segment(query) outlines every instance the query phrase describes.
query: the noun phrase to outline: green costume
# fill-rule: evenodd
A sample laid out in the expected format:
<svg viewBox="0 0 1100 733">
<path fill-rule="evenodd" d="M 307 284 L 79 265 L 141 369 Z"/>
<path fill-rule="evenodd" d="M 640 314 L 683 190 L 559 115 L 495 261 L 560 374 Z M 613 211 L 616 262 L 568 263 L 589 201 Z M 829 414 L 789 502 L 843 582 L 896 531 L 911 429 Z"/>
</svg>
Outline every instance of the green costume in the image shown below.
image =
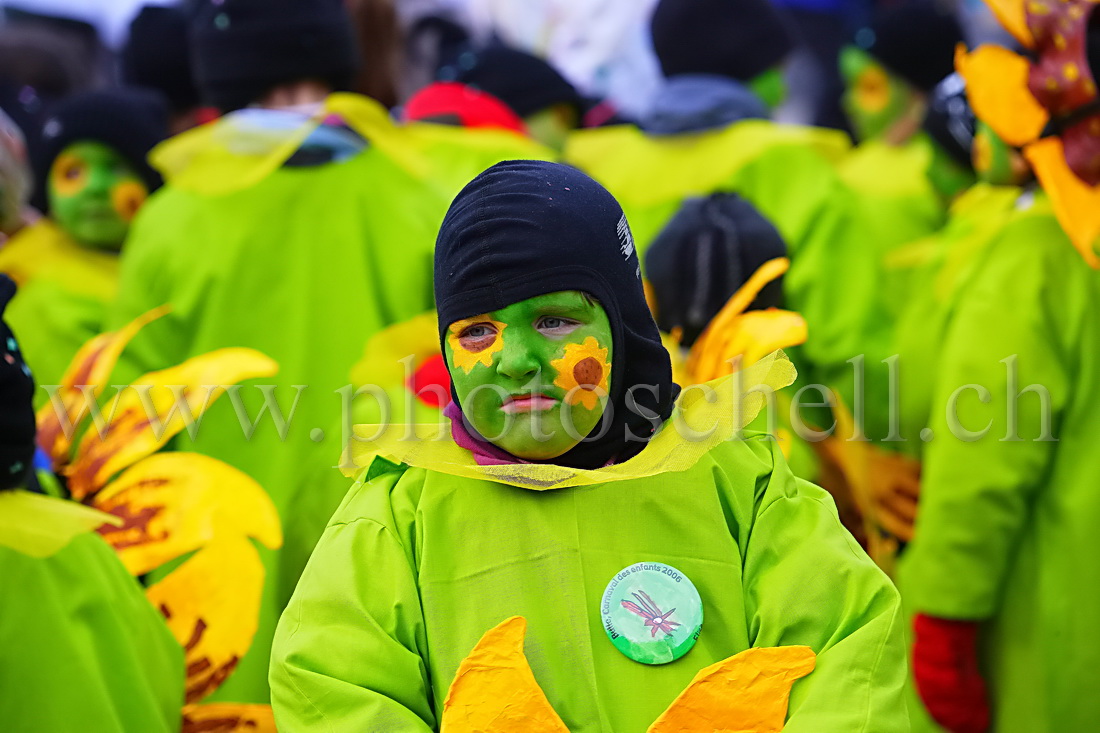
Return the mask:
<svg viewBox="0 0 1100 733">
<path fill-rule="evenodd" d="M 1094 358 L 1100 347 L 1100 276 L 1083 262 L 1041 200 L 1032 215 L 1018 215 L 989 247 L 980 268 L 958 299 L 942 350 L 931 424 L 936 439 L 925 446 L 921 507 L 915 539 L 901 561 L 899 579 L 907 604 L 917 612 L 940 618 L 983 621 L 984 674 L 989 683 L 995 730 L 1001 733 L 1091 730 L 1100 716 L 1100 703 L 1084 691 L 1100 660 L 1094 620 L 1100 616 L 1100 572 L 1089 559 L 1100 516 L 1094 496 L 1100 470 L 1093 459 L 1100 377 Z M 953 409 L 963 430 L 988 433 L 969 442 L 950 435 L 947 414 L 953 393 L 967 384 L 990 390 L 985 404 L 973 389 L 964 390 Z M 1039 395 L 1021 392 L 1031 384 L 1049 391 L 1050 422 L 1045 424 Z M 1014 359 L 1018 374 L 1011 380 L 1002 360 Z M 1008 418 L 1014 414 L 1018 428 L 1014 434 Z"/>
<path fill-rule="evenodd" d="M 903 731 L 909 729 L 901 689 L 905 675 L 897 593 L 839 524 L 832 502 L 822 490 L 792 477 L 775 445 L 757 438 L 714 445 L 686 470 L 628 478 L 630 463 L 586 473 L 588 485 L 546 491 L 377 461 L 348 495 L 323 536 L 282 619 L 273 652 L 271 680 L 277 723 L 285 729 L 421 731 L 437 730 L 446 691 L 461 662 L 486 631 L 513 614 L 527 618 L 527 652 L 536 680 L 571 732 L 644 731 L 703 668 L 751 647 L 808 645 L 818 654 L 816 671 L 793 686 L 787 731 Z M 631 661 L 608 640 L 600 610 L 601 595 L 618 571 L 640 561 L 668 563 L 690 579 L 701 595 L 704 621 L 695 647 L 676 662 L 655 666 Z"/>
<path fill-rule="evenodd" d="M 0 271 L 12 277 L 19 285 L 19 292 L 6 310 L 6 318 L 19 335 L 24 354 L 40 385 L 57 384 L 72 358 L 83 344 L 102 330 L 106 314 L 117 288 L 119 262 L 116 253 L 100 251 L 78 245 L 68 234 L 48 219 L 42 219 L 18 233 L 0 252 Z M 48 399 L 45 391 L 40 389 L 35 394 L 36 404 L 42 404 Z"/>
<path fill-rule="evenodd" d="M 152 308 L 169 302 L 173 312 L 141 332 L 124 353 L 113 384 L 225 346 L 246 346 L 263 352 L 279 364 L 279 375 L 260 383 L 277 385 L 273 394 L 288 424 L 282 436 L 271 413 L 256 421 L 266 402 L 255 382 L 241 388 L 239 403 L 259 427 L 247 436 L 230 399 L 222 398 L 204 416 L 196 441 L 181 435 L 176 446 L 223 460 L 249 474 L 268 492 L 280 513 L 285 545 L 278 552 L 259 547 L 267 572 L 259 630 L 237 669 L 208 701 L 266 702 L 269 647 L 277 621 L 319 536 L 347 488 L 336 469 L 343 442 L 343 397 L 336 391 L 350 385 L 349 373 L 373 333 L 432 308 L 432 256 L 435 234 L 448 202 L 440 192 L 457 190 L 456 174 L 410 164 L 401 155 L 434 154 L 413 163 L 448 166 L 472 175 L 507 153 L 502 140 L 514 139 L 513 154 L 530 147 L 518 136 L 480 137 L 464 149 L 448 130 L 395 129 L 375 104 L 349 94 L 332 96 L 350 125 L 370 140 L 370 144 L 347 159 L 315 165 L 279 165 L 303 142 L 309 145 L 310 128 L 260 130 L 230 118 L 168 144 L 153 156 L 166 166 L 167 186 L 151 198 L 137 218 L 123 259 L 119 298 L 111 322 L 116 328 Z M 254 145 L 246 154 L 235 155 L 234 139 Z M 297 403 L 295 385 L 304 385 Z"/>
<path fill-rule="evenodd" d="M 0 492 L 0 597 L 5 599 L 0 624 L 0 720 L 9 731 L 80 731 L 112 733 L 119 731 L 178 731 L 180 727 L 184 669 L 183 652 L 156 611 L 106 543 L 93 530 L 106 516 L 71 502 L 15 490 Z"/>
</svg>

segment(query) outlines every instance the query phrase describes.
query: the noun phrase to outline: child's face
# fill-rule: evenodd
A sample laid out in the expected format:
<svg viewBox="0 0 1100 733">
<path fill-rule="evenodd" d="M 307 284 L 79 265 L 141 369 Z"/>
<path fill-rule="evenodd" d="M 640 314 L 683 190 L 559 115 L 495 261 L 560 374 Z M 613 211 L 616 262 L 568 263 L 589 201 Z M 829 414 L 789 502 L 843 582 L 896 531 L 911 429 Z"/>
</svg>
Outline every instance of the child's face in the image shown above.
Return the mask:
<svg viewBox="0 0 1100 733">
<path fill-rule="evenodd" d="M 907 84 L 891 74 L 868 54 L 852 45 L 841 50 L 840 66 L 846 89 L 842 98 L 842 105 L 851 122 L 857 139 L 861 141 L 881 137 L 905 112 L 910 94 Z"/>
<path fill-rule="evenodd" d="M 81 141 L 68 146 L 55 159 L 49 174 L 48 192 L 51 215 L 60 227 L 81 244 L 97 248 L 118 250 L 124 241 L 132 219 L 149 193 L 140 177 L 123 157 L 113 149 L 100 143 Z"/>
<path fill-rule="evenodd" d="M 548 460 L 566 453 L 593 430 L 601 418 L 610 388 L 612 332 L 605 310 L 576 291 L 565 291 L 527 299 L 486 315 L 461 320 L 449 325 L 446 343 L 447 362 L 456 393 L 466 417 L 480 435 L 516 457 L 529 460 Z"/>
</svg>

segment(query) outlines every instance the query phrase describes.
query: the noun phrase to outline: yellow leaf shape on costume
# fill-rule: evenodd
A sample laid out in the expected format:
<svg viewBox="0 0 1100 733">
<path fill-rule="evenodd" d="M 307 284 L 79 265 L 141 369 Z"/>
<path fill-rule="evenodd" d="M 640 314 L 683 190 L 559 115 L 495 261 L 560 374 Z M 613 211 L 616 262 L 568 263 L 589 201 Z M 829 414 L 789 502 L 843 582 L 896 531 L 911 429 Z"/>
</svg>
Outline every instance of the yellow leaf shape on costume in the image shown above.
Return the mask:
<svg viewBox="0 0 1100 733">
<path fill-rule="evenodd" d="M 354 385 L 384 385 L 402 382 L 406 376 L 403 360 L 412 355 L 412 371 L 426 359 L 440 353 L 440 345 L 437 327 L 437 316 L 435 311 L 429 311 L 406 321 L 392 325 L 374 334 L 365 345 L 362 358 L 351 368 L 350 379 Z"/>
<path fill-rule="evenodd" d="M 816 654 L 806 645 L 750 649 L 701 670 L 689 685 L 649 729 L 647 733 L 778 733 L 784 727 L 791 689 L 797 680 L 811 673 L 815 666 Z"/>
<path fill-rule="evenodd" d="M 1049 119 L 1049 115 L 1030 92 L 1028 82 L 1031 66 L 1028 59 L 1000 46 L 983 45 L 968 54 L 961 43 L 956 52 L 955 64 L 958 72 L 965 79 L 968 99 L 976 117 L 989 125 L 1002 141 L 1014 146 L 1021 147 L 1038 139 Z"/>
<path fill-rule="evenodd" d="M 60 381 L 59 388 L 48 404 L 43 406 L 36 415 L 38 443 L 51 459 L 55 472 L 68 463 L 72 435 L 88 413 L 87 398 L 100 395 L 124 348 L 144 326 L 170 312 L 170 306 L 165 305 L 148 311 L 117 331 L 97 335 L 84 344 L 76 354 Z M 81 385 L 91 389 L 80 390 Z"/>
<path fill-rule="evenodd" d="M 1001 25 L 1015 37 L 1024 47 L 1029 48 L 1034 47 L 1034 38 L 1027 24 L 1025 5 L 1027 0 L 985 0 L 985 3 Z"/>
<path fill-rule="evenodd" d="M 250 646 L 257 629 L 264 575 L 264 568 L 258 553 L 249 540 L 244 538 L 220 538 L 203 548 L 167 576 L 146 591 L 147 598 L 163 615 L 171 632 L 184 649 L 186 668 L 186 703 L 196 703 L 218 688 L 233 671 Z"/>
<path fill-rule="evenodd" d="M 1100 259 L 1093 248 L 1100 234 L 1100 187 L 1090 187 L 1074 174 L 1066 161 L 1063 144 L 1060 138 L 1051 136 L 1026 147 L 1024 155 L 1034 171 L 1044 191 L 1049 195 L 1052 207 L 1060 225 L 1079 253 L 1090 267 L 1100 270 Z"/>
<path fill-rule="evenodd" d="M 441 733 L 568 733 L 568 729 L 554 710 L 536 681 L 523 651 L 526 623 L 524 618 L 516 616 L 509 618 L 487 632 L 460 665 L 446 697 L 442 717 Z"/>
<path fill-rule="evenodd" d="M 692 384 L 701 384 L 734 372 L 734 362 L 742 369 L 775 350 L 804 343 L 806 336 L 806 323 L 799 314 L 775 309 L 748 313 L 744 312 L 764 287 L 785 273 L 790 265 L 788 258 L 776 258 L 763 264 L 733 295 L 713 319 L 693 346 L 687 360 L 685 369 Z"/>
<path fill-rule="evenodd" d="M 135 576 L 147 573 L 176 558 L 198 549 L 219 537 L 253 537 L 272 550 L 281 547 L 282 537 L 278 514 L 268 495 L 254 479 L 232 466 L 201 454 L 175 452 L 152 455 L 136 463 L 94 497 L 91 505 L 120 519 L 121 525 L 100 527 L 100 533 L 114 548 L 129 572 Z"/>
<path fill-rule="evenodd" d="M 229 703 L 210 703 L 183 706 L 183 721 L 181 733 L 277 733 L 271 706 L 259 704 Z"/>
<path fill-rule="evenodd" d="M 277 363 L 256 350 L 244 348 L 224 348 L 193 358 L 175 367 L 147 374 L 118 393 L 105 411 L 106 427 L 101 436 L 99 429 L 89 431 L 82 440 L 73 463 L 66 471 L 72 496 L 80 500 L 104 486 L 111 476 L 163 446 L 175 435 L 189 425 L 196 429 L 202 413 L 230 386 L 247 379 L 273 376 L 278 370 Z"/>
</svg>

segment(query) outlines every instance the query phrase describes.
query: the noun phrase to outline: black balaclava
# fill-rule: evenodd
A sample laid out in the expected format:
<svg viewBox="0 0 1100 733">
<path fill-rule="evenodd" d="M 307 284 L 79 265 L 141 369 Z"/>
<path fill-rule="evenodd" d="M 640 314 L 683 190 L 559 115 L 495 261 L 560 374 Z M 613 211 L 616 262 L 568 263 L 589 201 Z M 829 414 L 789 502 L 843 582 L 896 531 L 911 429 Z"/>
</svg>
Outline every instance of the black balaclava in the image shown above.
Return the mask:
<svg viewBox="0 0 1100 733">
<path fill-rule="evenodd" d="M 34 380 L 24 362 L 17 343 L 6 323 L 1 319 L 4 310 L 16 291 L 15 283 L 5 275 L 0 275 L 0 490 L 18 488 L 25 485 L 33 464 L 36 430 L 33 406 Z"/>
<path fill-rule="evenodd" d="M 613 461 L 621 462 L 640 452 L 656 427 L 670 416 L 679 389 L 672 381 L 670 360 L 646 304 L 634 242 L 621 206 L 605 188 L 581 172 L 566 165 L 539 161 L 505 161 L 486 170 L 465 187 L 453 201 L 441 227 L 435 251 L 435 288 L 441 348 L 445 349 L 447 326 L 460 319 L 489 313 L 530 298 L 560 291 L 581 291 L 597 299 L 608 316 L 613 336 L 613 358 L 609 407 L 592 434 L 603 437 L 582 442 L 552 463 L 591 470 Z"/>
<path fill-rule="evenodd" d="M 666 77 L 688 74 L 709 74 L 726 76 L 744 83 L 780 64 L 794 48 L 793 36 L 785 20 L 769 0 L 660 0 L 651 17 L 650 28 L 655 53 Z"/>
<path fill-rule="evenodd" d="M 677 328 L 682 329 L 681 344 L 689 348 L 735 292 L 766 262 L 787 255 L 785 242 L 775 227 L 746 200 L 734 194 L 718 193 L 706 198 L 689 199 L 655 239 L 646 252 L 646 272 L 656 300 L 657 322 L 662 330 L 670 332 Z M 746 310 L 759 310 L 782 305 L 781 277 L 764 287 Z"/>
<path fill-rule="evenodd" d="M 869 31 L 864 30 L 856 34 L 857 43 L 887 69 L 903 79 L 920 91 L 929 93 L 937 83 L 954 71 L 954 57 L 956 45 L 964 41 L 961 29 L 953 14 L 940 9 L 933 3 L 916 0 L 906 0 L 877 10 Z"/>
<path fill-rule="evenodd" d="M 335 90 L 347 90 L 361 62 L 350 18 L 343 0 L 204 0 L 194 14 L 191 27 L 191 51 L 195 80 L 205 101 L 225 113 L 249 106 L 279 85 L 310 79 L 322 80 Z"/>
<path fill-rule="evenodd" d="M 583 106 L 583 100 L 573 85 L 569 82 L 547 61 L 527 53 L 500 45 L 493 45 L 467 58 L 460 56 L 453 80 L 476 88 L 500 99 L 521 117 L 526 117 L 557 104 L 571 105 L 580 112 Z"/>
<path fill-rule="evenodd" d="M 131 22 L 129 36 L 120 56 L 121 73 L 124 83 L 158 90 L 168 99 L 174 112 L 179 113 L 198 107 L 200 103 L 199 94 L 194 82 L 191 67 L 187 16 L 181 8 L 174 6 L 145 5 Z"/>
<path fill-rule="evenodd" d="M 50 168 L 57 157 L 68 145 L 81 141 L 91 141 L 107 145 L 125 157 L 151 192 L 162 184 L 161 176 L 148 164 L 147 156 L 151 149 L 168 135 L 168 111 L 166 102 L 160 94 L 149 90 L 133 89 L 119 89 L 107 91 L 84 92 L 64 99 L 50 109 L 43 123 L 37 144 L 31 148 L 35 187 L 31 202 L 43 212 L 48 211 L 47 191 Z"/>
</svg>

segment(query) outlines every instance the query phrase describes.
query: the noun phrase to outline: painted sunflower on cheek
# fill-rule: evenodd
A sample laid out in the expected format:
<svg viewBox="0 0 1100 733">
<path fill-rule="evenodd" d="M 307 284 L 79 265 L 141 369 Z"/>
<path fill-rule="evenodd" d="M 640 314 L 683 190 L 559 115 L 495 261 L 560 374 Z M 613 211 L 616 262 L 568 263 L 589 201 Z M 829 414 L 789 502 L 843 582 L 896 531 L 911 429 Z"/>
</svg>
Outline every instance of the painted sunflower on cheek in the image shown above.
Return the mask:
<svg viewBox="0 0 1100 733">
<path fill-rule="evenodd" d="M 449 326 L 447 339 L 452 351 L 453 366 L 469 374 L 478 363 L 487 367 L 491 366 L 494 355 L 503 349 L 502 333 L 508 324 L 491 319 L 487 315 L 458 320 Z M 482 323 L 490 324 L 496 329 L 496 333 L 481 337 L 463 337 L 463 333 L 471 327 Z"/>
<path fill-rule="evenodd" d="M 115 210 L 122 219 L 127 222 L 131 221 L 148 196 L 148 191 L 142 183 L 132 180 L 127 180 L 116 185 L 111 192 L 112 203 Z"/>
<path fill-rule="evenodd" d="M 611 367 L 607 360 L 608 348 L 600 348 L 599 342 L 590 335 L 581 344 L 571 343 L 566 345 L 562 358 L 549 362 L 559 373 L 553 384 L 567 391 L 566 400 L 571 405 L 582 404 L 588 410 L 594 410 L 600 398 L 608 393 L 609 378 Z"/>
</svg>

